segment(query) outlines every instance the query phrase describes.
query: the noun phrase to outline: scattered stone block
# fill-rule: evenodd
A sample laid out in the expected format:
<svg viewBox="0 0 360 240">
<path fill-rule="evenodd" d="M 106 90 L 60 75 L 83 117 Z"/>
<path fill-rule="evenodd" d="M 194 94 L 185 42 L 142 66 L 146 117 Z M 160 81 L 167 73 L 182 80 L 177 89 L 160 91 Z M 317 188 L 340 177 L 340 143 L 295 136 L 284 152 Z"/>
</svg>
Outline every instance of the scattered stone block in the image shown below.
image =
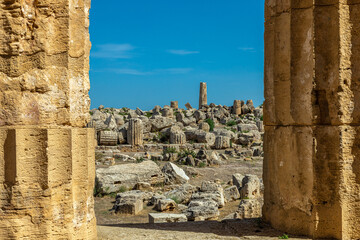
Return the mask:
<svg viewBox="0 0 360 240">
<path fill-rule="evenodd" d="M 160 213 L 149 213 L 149 223 L 164 223 L 183 222 L 187 222 L 187 218 L 186 215 L 182 214 L 178 214 Z"/>
</svg>

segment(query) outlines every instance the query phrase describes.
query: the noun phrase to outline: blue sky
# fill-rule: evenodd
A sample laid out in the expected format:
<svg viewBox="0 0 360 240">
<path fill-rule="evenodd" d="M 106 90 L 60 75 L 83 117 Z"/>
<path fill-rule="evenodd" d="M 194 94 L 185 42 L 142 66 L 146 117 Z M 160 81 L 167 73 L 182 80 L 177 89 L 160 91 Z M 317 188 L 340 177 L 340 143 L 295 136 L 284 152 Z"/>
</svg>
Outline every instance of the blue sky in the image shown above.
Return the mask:
<svg viewBox="0 0 360 240">
<path fill-rule="evenodd" d="M 263 64 L 264 0 L 244 1 L 236 0 L 109 0 L 105 2 L 100 0 L 92 0 L 92 7 L 90 13 L 90 30 L 92 45 L 90 61 L 90 72 L 92 109 L 102 104 L 106 107 L 121 107 L 140 108 L 146 110 L 152 109 L 156 105 L 169 105 L 171 100 L 178 100 L 181 107 L 187 102 L 191 103 L 193 107 L 198 107 L 199 82 L 208 82 L 208 102 L 231 106 L 234 99 L 253 99 L 256 106 L 263 102 Z"/>
</svg>

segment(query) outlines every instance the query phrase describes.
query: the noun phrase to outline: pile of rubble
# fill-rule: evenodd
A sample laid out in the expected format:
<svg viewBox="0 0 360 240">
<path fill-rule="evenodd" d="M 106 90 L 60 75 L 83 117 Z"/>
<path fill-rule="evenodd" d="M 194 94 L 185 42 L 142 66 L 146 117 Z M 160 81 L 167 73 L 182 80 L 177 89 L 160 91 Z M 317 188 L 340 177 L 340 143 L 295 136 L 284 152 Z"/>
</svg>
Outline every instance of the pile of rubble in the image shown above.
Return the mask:
<svg viewBox="0 0 360 240">
<path fill-rule="evenodd" d="M 232 145 L 249 145 L 250 143 L 261 139 L 261 135 L 263 131 L 262 117 L 263 111 L 261 106 L 254 108 L 253 103 L 250 99 L 246 104 L 242 101 L 231 107 L 212 104 L 208 105 L 204 105 L 199 109 L 195 109 L 188 105 L 186 110 L 178 108 L 176 103 L 165 107 L 155 106 L 151 111 L 143 111 L 140 109 L 133 110 L 126 108 L 119 109 L 99 107 L 90 111 L 91 117 L 90 127 L 95 127 L 97 134 L 98 146 L 114 146 L 122 144 L 135 145 L 141 146 L 150 143 L 176 144 L 197 143 L 202 143 L 209 147 L 216 149 L 224 149 L 232 147 Z"/>
</svg>

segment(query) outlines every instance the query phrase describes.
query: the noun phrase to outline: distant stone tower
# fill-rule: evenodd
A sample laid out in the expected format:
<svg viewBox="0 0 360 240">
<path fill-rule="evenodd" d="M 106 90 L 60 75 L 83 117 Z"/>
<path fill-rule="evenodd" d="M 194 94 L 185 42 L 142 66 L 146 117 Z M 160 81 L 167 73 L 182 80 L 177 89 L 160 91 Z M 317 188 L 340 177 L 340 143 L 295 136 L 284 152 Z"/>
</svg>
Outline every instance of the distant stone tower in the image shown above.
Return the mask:
<svg viewBox="0 0 360 240">
<path fill-rule="evenodd" d="M 0 5 L 0 167 L 0 239 L 97 239 L 93 194 L 95 178 L 95 145 L 94 130 L 85 128 L 89 117 L 90 100 L 88 94 L 90 85 L 88 76 L 90 45 L 88 29 L 89 24 L 88 13 L 91 1 L 77 1 L 64 0 L 60 1 L 2 1 Z"/>
<path fill-rule="evenodd" d="M 208 104 L 207 103 L 207 84 L 205 82 L 201 82 L 200 84 L 200 88 L 199 103 L 199 109 L 204 105 Z"/>
</svg>

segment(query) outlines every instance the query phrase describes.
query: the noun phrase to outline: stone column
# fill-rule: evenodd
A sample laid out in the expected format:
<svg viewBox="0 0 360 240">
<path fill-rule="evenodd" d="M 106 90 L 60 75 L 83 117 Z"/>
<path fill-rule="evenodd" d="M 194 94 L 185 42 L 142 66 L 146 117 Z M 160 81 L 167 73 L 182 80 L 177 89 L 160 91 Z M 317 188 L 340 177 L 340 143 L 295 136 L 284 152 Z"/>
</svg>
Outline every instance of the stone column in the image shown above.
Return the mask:
<svg viewBox="0 0 360 240">
<path fill-rule="evenodd" d="M 171 101 L 171 108 L 176 109 L 178 109 L 178 101 Z"/>
<path fill-rule="evenodd" d="M 360 185 L 360 44 L 360 3 L 356 1 L 284 1 L 267 0 L 265 5 L 265 95 L 264 118 L 265 125 L 264 148 L 265 152 L 264 169 L 265 201 L 263 211 L 264 219 L 277 229 L 291 233 L 310 236 L 314 238 L 360 239 L 360 197 L 359 193 Z"/>
<path fill-rule="evenodd" d="M 94 130 L 85 128 L 89 118 L 89 79 L 88 75 L 90 44 L 88 30 L 88 12 L 91 1 L 19 1 L 3 1 L 0 8 L 0 101 L 0 239 L 96 239 L 96 222 L 93 206 L 93 192 L 95 176 Z"/>
<path fill-rule="evenodd" d="M 205 82 L 201 82 L 200 85 L 200 89 L 199 104 L 199 108 L 200 110 L 202 106 L 207 104 L 207 84 Z"/>
<path fill-rule="evenodd" d="M 241 115 L 241 106 L 242 108 L 241 100 L 234 100 L 233 107 L 233 114 L 237 115 Z"/>
<path fill-rule="evenodd" d="M 143 136 L 142 125 L 142 121 L 139 119 L 131 119 L 129 122 L 129 127 L 127 133 L 127 138 L 128 144 L 132 145 L 133 146 L 139 146 L 143 145 Z"/>
</svg>

